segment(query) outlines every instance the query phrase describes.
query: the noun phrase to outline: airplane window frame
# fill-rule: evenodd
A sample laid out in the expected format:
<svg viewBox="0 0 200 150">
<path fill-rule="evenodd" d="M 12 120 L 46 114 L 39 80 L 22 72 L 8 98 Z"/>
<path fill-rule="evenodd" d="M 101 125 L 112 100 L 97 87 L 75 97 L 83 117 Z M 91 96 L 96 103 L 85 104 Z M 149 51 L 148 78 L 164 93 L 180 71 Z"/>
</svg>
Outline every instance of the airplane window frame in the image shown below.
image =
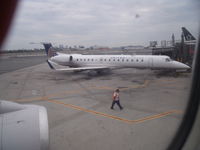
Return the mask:
<svg viewBox="0 0 200 150">
<path fill-rule="evenodd" d="M 192 78 L 190 90 L 188 98 L 188 102 L 183 119 L 175 135 L 167 149 L 168 150 L 180 150 L 185 146 L 183 145 L 187 144 L 188 138 L 191 132 L 192 132 L 192 128 L 195 122 L 195 119 L 199 110 L 200 99 L 200 95 L 199 91 L 200 87 L 200 51 L 200 38 L 197 39 L 198 43 L 196 44 L 194 60 L 192 68 L 193 68 L 192 74 Z M 200 32 L 199 35 L 200 37 Z"/>
<path fill-rule="evenodd" d="M 194 60 L 192 76 L 191 88 L 190 90 L 189 99 L 185 113 L 182 121 L 176 134 L 171 143 L 167 149 L 172 150 L 177 150 L 182 149 L 184 145 L 187 140 L 195 121 L 195 118 L 199 109 L 200 98 L 200 94 L 198 90 L 200 89 L 200 51 L 199 53 L 200 47 L 200 42 L 198 37 L 198 42 L 196 48 L 196 54 Z M 12 19 L 12 17 L 15 12 L 15 10 L 17 6 L 17 0 L 3 0 L 5 1 L 0 1 L 0 7 L 3 15 L 0 15 L 0 20 L 4 20 L 4 24 L 0 24 L 0 28 L 2 32 L 0 32 L 0 47 L 5 39 L 5 36 L 8 32 Z M 82 61 L 81 58 L 80 61 Z"/>
</svg>

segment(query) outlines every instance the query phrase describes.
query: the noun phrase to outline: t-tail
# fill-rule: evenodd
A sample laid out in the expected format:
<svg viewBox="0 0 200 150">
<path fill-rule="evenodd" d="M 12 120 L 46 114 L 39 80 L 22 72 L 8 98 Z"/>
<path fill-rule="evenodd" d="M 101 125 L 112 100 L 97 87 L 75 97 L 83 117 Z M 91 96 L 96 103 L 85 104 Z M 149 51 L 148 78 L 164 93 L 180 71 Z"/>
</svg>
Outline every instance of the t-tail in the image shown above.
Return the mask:
<svg viewBox="0 0 200 150">
<path fill-rule="evenodd" d="M 58 55 L 55 50 L 54 51 L 51 43 L 42 43 L 45 49 L 46 55 L 47 53 L 48 58 L 50 58 L 54 56 Z"/>
<path fill-rule="evenodd" d="M 186 41 L 196 40 L 194 36 L 184 27 L 182 27 L 183 34 L 185 38 Z"/>
</svg>

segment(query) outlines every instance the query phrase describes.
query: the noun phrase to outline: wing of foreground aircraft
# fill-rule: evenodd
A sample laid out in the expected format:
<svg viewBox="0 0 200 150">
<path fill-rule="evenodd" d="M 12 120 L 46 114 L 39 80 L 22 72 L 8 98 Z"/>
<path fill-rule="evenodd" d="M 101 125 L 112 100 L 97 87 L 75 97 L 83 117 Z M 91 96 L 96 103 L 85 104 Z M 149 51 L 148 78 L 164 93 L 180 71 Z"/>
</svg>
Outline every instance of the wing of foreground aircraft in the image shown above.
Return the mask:
<svg viewBox="0 0 200 150">
<path fill-rule="evenodd" d="M 45 108 L 41 106 L 31 105 L 27 105 L 19 104 L 7 101 L 0 101 L 0 149 L 3 150 L 47 150 L 49 145 L 49 138 L 48 125 L 47 112 Z"/>
</svg>

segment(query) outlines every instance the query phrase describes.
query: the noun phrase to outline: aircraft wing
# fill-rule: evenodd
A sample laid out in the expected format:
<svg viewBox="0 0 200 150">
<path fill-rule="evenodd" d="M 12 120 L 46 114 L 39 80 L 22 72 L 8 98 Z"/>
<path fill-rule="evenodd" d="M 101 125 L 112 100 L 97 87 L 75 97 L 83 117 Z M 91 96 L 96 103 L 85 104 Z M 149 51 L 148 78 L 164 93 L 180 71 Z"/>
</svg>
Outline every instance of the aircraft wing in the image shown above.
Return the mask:
<svg viewBox="0 0 200 150">
<path fill-rule="evenodd" d="M 56 69 L 54 70 L 61 71 L 78 71 L 91 70 L 96 70 L 109 69 L 109 67 L 105 67 L 103 66 L 101 67 L 85 67 L 71 68 L 64 68 Z"/>
<path fill-rule="evenodd" d="M 58 68 L 60 69 L 55 68 L 49 60 L 47 60 L 47 62 L 50 68 L 57 71 L 79 71 L 94 70 L 101 70 L 106 69 L 110 69 L 113 67 L 107 66 L 88 66 L 84 67 L 70 68 Z"/>
</svg>

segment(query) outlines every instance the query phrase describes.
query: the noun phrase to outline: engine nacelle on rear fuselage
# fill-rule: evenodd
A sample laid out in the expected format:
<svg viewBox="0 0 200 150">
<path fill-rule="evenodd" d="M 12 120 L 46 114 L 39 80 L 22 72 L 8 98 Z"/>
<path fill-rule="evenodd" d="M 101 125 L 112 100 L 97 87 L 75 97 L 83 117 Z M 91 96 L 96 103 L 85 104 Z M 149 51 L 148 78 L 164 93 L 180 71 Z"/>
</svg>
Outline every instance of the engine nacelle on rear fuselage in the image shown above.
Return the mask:
<svg viewBox="0 0 200 150">
<path fill-rule="evenodd" d="M 56 63 L 60 65 L 69 66 L 70 66 L 70 65 L 73 60 L 73 56 L 69 55 L 64 55 L 61 54 L 57 55 L 53 57 L 50 58 L 51 61 Z"/>
</svg>

